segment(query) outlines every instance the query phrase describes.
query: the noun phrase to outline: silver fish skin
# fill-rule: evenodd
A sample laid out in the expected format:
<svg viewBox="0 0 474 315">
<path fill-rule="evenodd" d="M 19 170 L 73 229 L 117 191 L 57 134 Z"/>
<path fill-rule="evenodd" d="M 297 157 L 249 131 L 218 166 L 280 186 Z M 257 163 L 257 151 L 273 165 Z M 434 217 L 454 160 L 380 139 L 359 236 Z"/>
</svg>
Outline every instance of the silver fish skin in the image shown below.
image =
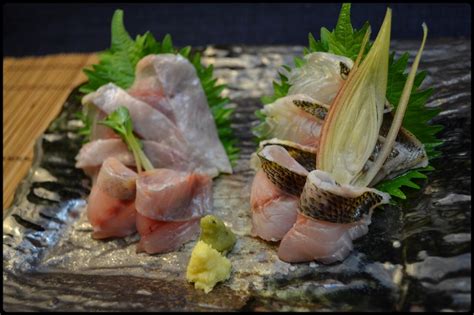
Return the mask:
<svg viewBox="0 0 474 315">
<path fill-rule="evenodd" d="M 271 182 L 279 188 L 288 193 L 299 196 L 303 188 L 308 172 L 305 168 L 294 159 L 284 147 L 277 145 L 269 145 L 264 147 L 257 154 L 260 160 L 262 169 Z"/>
<path fill-rule="evenodd" d="M 341 185 L 336 182 L 329 173 L 318 170 L 316 170 L 309 173 L 300 198 L 300 203 L 299 212 L 311 218 L 336 223 L 353 223 L 361 220 L 363 216 L 369 214 L 375 208 L 380 205 L 388 203 L 390 199 L 390 195 L 372 188 L 362 187 L 357 187 L 346 184 Z"/>
</svg>

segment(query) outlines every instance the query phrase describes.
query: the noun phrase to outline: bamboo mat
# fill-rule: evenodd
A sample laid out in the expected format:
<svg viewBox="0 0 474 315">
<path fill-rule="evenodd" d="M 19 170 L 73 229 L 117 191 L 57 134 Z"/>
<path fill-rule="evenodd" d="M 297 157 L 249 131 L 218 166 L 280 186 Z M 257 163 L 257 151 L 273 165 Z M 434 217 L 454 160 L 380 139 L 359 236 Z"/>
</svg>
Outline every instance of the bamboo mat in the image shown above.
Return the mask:
<svg viewBox="0 0 474 315">
<path fill-rule="evenodd" d="M 59 54 L 39 57 L 12 58 L 8 57 L 3 59 L 3 215 L 11 204 L 16 189 L 19 183 L 27 174 L 32 162 L 34 145 L 39 136 L 45 131 L 51 122 L 60 112 L 63 104 L 70 92 L 78 85 L 87 80 L 82 71 L 83 67 L 98 62 L 96 54 Z"/>
</svg>

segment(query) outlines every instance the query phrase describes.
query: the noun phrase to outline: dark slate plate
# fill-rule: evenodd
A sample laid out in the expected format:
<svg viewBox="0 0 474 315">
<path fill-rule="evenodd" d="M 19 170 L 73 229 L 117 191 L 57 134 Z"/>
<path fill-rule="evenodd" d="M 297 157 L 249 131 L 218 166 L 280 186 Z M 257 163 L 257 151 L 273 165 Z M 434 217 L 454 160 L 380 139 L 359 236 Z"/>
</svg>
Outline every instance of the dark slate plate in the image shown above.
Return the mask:
<svg viewBox="0 0 474 315">
<path fill-rule="evenodd" d="M 214 212 L 226 221 L 238 236 L 238 242 L 229 257 L 233 265 L 232 278 L 207 294 L 194 289 L 185 279 L 185 270 L 194 241 L 185 245 L 177 252 L 152 256 L 134 253 L 137 236 L 107 241 L 98 241 L 91 238 L 91 227 L 85 217 L 86 198 L 90 190 L 90 180 L 74 166 L 74 158 L 81 146 L 81 138 L 76 134 L 80 125 L 73 114 L 80 108 L 80 95 L 76 89 L 67 100 L 61 113 L 37 143 L 34 163 L 29 174 L 18 188 L 14 202 L 3 222 L 3 251 L 4 309 L 8 311 L 46 310 L 65 311 L 161 311 L 286 310 L 393 311 L 398 310 L 457 311 L 471 309 L 471 146 L 470 130 L 471 126 L 471 58 L 470 41 L 456 40 L 428 41 L 421 66 L 428 74 L 425 84 L 436 88 L 427 106 L 441 108 L 443 112 L 433 121 L 446 127 L 439 135 L 445 142 L 441 149 L 443 156 L 433 161 L 435 169 L 427 181 L 420 181 L 421 191 L 408 191 L 409 199 L 398 206 L 390 206 L 376 211 L 368 234 L 355 242 L 355 249 L 344 262 L 328 265 L 315 263 L 287 264 L 276 258 L 276 245 L 250 237 L 249 195 L 253 172 L 249 166 L 249 156 L 257 148 L 250 130 L 256 122 L 254 111 L 260 106 L 259 97 L 272 93 L 271 83 L 280 64 L 290 64 L 293 56 L 301 54 L 302 47 L 206 47 L 204 62 L 214 64 L 216 76 L 230 87 L 225 91 L 237 109 L 232 125 L 240 141 L 241 155 L 233 175 L 222 176 L 214 181 Z M 419 42 L 393 42 L 392 49 L 409 52 L 413 58 Z"/>
</svg>

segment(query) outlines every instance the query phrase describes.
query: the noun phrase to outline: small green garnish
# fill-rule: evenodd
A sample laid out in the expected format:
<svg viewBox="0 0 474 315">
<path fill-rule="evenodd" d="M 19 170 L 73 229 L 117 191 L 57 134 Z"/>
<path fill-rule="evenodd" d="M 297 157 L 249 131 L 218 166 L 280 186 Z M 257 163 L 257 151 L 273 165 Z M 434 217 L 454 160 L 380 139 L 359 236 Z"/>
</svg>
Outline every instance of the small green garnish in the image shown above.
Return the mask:
<svg viewBox="0 0 474 315">
<path fill-rule="evenodd" d="M 221 253 L 225 254 L 232 249 L 236 241 L 236 238 L 234 234 L 230 229 L 226 227 L 223 221 L 217 217 L 212 215 L 208 215 L 200 219 L 200 224 L 201 232 L 199 240 L 201 240 L 208 244 Z"/>
<path fill-rule="evenodd" d="M 135 136 L 133 132 L 133 124 L 128 110 L 125 106 L 121 106 L 110 114 L 103 120 L 98 123 L 108 127 L 115 131 L 122 139 L 128 146 L 128 147 L 134 156 L 138 172 L 142 172 L 142 167 L 146 170 L 152 170 L 153 166 L 144 153 L 142 149 L 142 143 Z"/>
</svg>

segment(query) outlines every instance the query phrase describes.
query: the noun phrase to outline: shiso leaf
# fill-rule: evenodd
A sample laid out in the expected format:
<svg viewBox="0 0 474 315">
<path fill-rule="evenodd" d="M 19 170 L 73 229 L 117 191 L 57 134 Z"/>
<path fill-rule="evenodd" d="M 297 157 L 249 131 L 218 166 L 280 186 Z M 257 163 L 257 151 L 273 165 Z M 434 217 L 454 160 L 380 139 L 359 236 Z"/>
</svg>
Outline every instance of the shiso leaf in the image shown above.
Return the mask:
<svg viewBox="0 0 474 315">
<path fill-rule="evenodd" d="M 372 47 L 363 62 L 357 68 L 357 63 L 362 57 L 358 57 L 354 66 L 349 75 L 348 79 L 339 92 L 330 108 L 329 112 L 324 124 L 317 155 L 317 169 L 330 173 L 339 184 L 348 184 L 362 172 L 364 166 L 371 155 L 378 140 L 380 128 L 382 124 L 387 82 L 391 25 L 391 10 L 387 9 L 386 15 L 380 30 Z"/>
<path fill-rule="evenodd" d="M 428 177 L 421 172 L 427 172 L 433 170 L 434 168 L 428 165 L 427 167 L 419 169 L 409 171 L 404 174 L 389 180 L 386 180 L 376 185 L 375 188 L 381 191 L 388 193 L 392 196 L 402 199 L 406 199 L 406 195 L 401 189 L 403 186 L 408 187 L 415 189 L 420 189 L 420 186 L 413 181 L 416 179 L 425 179 Z"/>
<path fill-rule="evenodd" d="M 231 128 L 231 117 L 235 109 L 228 106 L 229 99 L 220 95 L 227 85 L 217 85 L 217 80 L 213 78 L 213 69 L 212 65 L 206 67 L 202 65 L 199 52 L 191 53 L 192 49 L 189 45 L 179 50 L 173 46 L 171 35 L 167 34 L 161 41 L 157 41 L 149 31 L 133 40 L 125 29 L 123 21 L 123 10 L 117 9 L 113 16 L 111 26 L 111 48 L 99 53 L 99 63 L 83 70 L 88 78 L 87 83 L 80 87 L 80 92 L 85 93 L 93 92 L 103 85 L 111 82 L 125 89 L 132 85 L 135 77 L 135 67 L 139 60 L 150 54 L 173 53 L 178 53 L 189 60 L 194 66 L 207 98 L 209 106 L 214 117 L 219 137 L 231 162 L 234 166 L 240 151 L 236 146 L 236 141 Z M 87 130 L 81 132 L 86 135 Z"/>
</svg>

